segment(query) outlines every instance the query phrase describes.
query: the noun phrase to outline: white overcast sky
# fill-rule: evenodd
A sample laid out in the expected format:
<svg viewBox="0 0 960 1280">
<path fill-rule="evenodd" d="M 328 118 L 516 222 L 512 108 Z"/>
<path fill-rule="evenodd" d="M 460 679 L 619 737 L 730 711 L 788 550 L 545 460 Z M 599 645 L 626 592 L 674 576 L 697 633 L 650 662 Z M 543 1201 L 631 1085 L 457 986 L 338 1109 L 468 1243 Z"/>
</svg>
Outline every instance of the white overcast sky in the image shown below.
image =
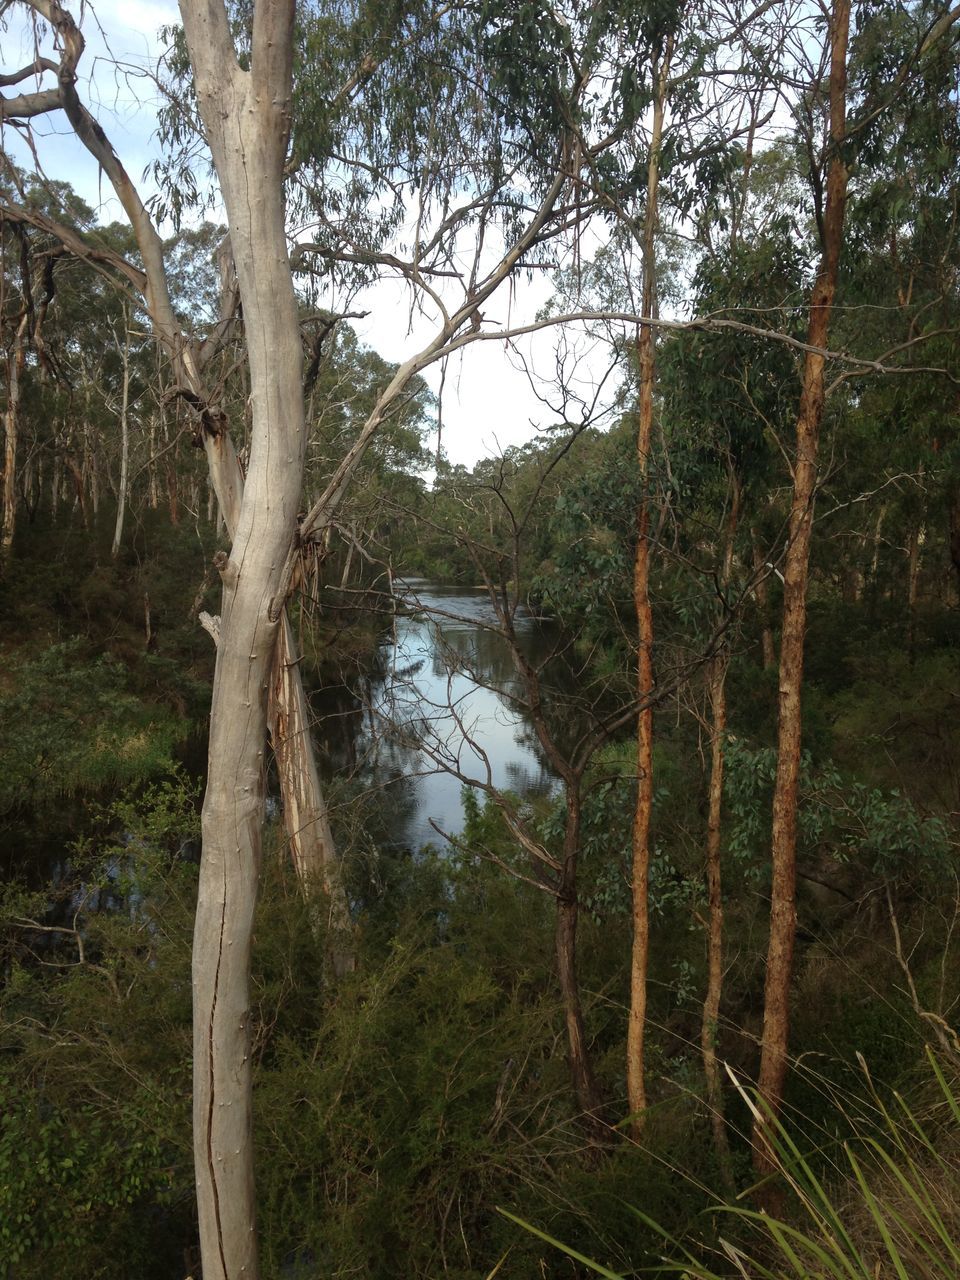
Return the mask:
<svg viewBox="0 0 960 1280">
<path fill-rule="evenodd" d="M 467 464 L 529 439 L 556 421 L 557 392 L 544 383 L 536 394 L 527 372 L 549 381 L 556 366 L 556 333 L 547 331 L 505 350 L 501 343 L 483 342 L 449 358 L 445 371 L 438 363 L 423 374 L 435 393 L 442 391 L 442 444 L 451 462 Z M 81 23 L 87 46 L 80 68 L 79 92 L 102 124 L 120 158 L 144 195 L 152 193 L 152 183 L 140 179 L 159 150 L 155 137 L 157 101 L 149 73 L 157 59 L 160 27 L 180 20 L 177 6 L 165 0 L 99 0 L 93 11 L 88 6 Z M 411 312 L 411 300 L 405 285 L 396 282 L 377 286 L 352 301 L 349 309 L 370 311 L 365 319 L 352 322 L 362 339 L 389 361 L 399 362 L 426 344 L 433 332 L 427 318 Z M 35 120 L 39 157 L 48 177 L 69 182 L 104 222 L 124 218 L 107 182 L 60 115 Z M 518 278 L 510 295 L 505 288 L 485 309 L 497 321 L 529 322 L 550 295 L 549 273 L 541 272 L 530 282 Z M 27 64 L 34 56 L 32 28 L 17 19 L 17 10 L 7 13 L 7 28 L 0 35 L 0 62 L 5 73 Z M 588 382 L 606 369 L 605 353 L 581 350 L 579 369 Z M 30 157 L 12 129 L 4 129 L 4 147 L 26 167 Z"/>
</svg>

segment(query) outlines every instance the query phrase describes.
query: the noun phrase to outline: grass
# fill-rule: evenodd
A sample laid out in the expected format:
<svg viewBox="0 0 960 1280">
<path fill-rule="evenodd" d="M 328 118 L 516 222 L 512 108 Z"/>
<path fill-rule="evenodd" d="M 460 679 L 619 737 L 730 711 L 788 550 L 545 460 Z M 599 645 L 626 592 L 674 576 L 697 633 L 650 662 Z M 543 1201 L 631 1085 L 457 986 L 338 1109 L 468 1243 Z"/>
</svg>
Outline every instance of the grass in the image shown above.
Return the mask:
<svg viewBox="0 0 960 1280">
<path fill-rule="evenodd" d="M 781 1175 L 791 1193 L 789 1212 L 780 1218 L 755 1210 L 744 1202 L 750 1191 L 709 1211 L 709 1244 L 692 1246 L 677 1240 L 639 1209 L 633 1209 L 639 1223 L 659 1236 L 663 1259 L 650 1273 L 696 1280 L 955 1280 L 960 1276 L 960 1094 L 947 1069 L 928 1046 L 929 1077 L 921 1106 L 894 1091 L 887 1102 L 873 1086 L 865 1064 L 860 1061 L 874 1104 L 867 1120 L 839 1110 L 835 1121 L 847 1134 L 830 1155 L 825 1149 L 805 1151 L 784 1124 L 770 1120 Z M 565 1253 L 572 1261 L 609 1280 L 622 1277 L 513 1215 L 506 1216 Z M 760 1103 L 739 1081 L 733 1081 L 754 1115 Z"/>
</svg>

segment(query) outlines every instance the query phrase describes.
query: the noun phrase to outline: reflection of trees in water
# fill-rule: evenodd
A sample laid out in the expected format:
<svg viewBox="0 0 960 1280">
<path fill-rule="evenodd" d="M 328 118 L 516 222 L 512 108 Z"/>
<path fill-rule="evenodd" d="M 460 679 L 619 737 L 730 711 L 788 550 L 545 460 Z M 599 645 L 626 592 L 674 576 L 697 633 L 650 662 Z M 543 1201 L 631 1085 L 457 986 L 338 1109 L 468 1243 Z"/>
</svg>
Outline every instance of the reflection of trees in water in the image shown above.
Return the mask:
<svg viewBox="0 0 960 1280">
<path fill-rule="evenodd" d="M 509 646 L 501 634 L 480 626 L 469 630 L 461 626 L 446 625 L 441 623 L 434 628 L 438 640 L 433 655 L 433 674 L 442 678 L 451 667 L 467 672 L 480 683 L 510 691 L 516 684 L 516 671 Z M 533 634 L 525 629 L 523 636 L 533 642 Z"/>
<path fill-rule="evenodd" d="M 415 618 L 400 619 L 395 638 L 384 642 L 373 670 L 351 672 L 313 697 L 318 716 L 317 739 L 328 789 L 335 832 L 344 849 L 372 843 L 394 848 L 418 837 L 428 839 L 425 791 L 420 778 L 446 769 L 455 776 L 483 774 L 488 766 L 497 777 L 497 785 L 529 798 L 549 794 L 556 783 L 541 742 L 528 717 L 527 689 L 520 677 L 507 639 L 493 626 L 494 614 L 482 597 L 438 598 L 434 600 L 444 612 L 462 611 L 462 618 L 431 618 L 428 607 Z M 524 658 L 541 671 L 542 711 L 561 750 L 572 749 L 599 711 L 592 691 L 581 683 L 580 661 L 553 624 L 521 614 L 517 618 L 517 638 Z M 479 720 L 478 741 L 472 743 L 472 729 Z"/>
<path fill-rule="evenodd" d="M 383 719 L 378 709 L 384 688 L 390 679 L 381 654 L 372 672 L 354 672 L 338 683 L 325 685 L 311 700 L 317 718 L 314 732 L 335 838 L 340 849 L 348 850 L 371 846 L 385 848 L 402 844 L 416 811 L 416 750 L 384 732 Z"/>
<path fill-rule="evenodd" d="M 521 614 L 516 620 L 516 641 L 521 654 L 539 674 L 540 707 L 550 734 L 562 756 L 572 760 L 584 735 L 608 718 L 616 716 L 633 697 L 633 690 L 624 687 L 624 677 L 619 671 L 612 680 L 598 680 L 592 669 L 594 654 L 585 655 L 579 646 L 553 622 Z M 550 772 L 549 763 L 529 717 L 528 690 L 518 673 L 508 640 L 499 630 L 483 626 L 471 628 L 441 622 L 436 629 L 440 641 L 433 656 L 433 671 L 440 677 L 452 668 L 481 685 L 497 692 L 518 718 L 517 746 L 537 758 L 543 771 Z"/>
</svg>

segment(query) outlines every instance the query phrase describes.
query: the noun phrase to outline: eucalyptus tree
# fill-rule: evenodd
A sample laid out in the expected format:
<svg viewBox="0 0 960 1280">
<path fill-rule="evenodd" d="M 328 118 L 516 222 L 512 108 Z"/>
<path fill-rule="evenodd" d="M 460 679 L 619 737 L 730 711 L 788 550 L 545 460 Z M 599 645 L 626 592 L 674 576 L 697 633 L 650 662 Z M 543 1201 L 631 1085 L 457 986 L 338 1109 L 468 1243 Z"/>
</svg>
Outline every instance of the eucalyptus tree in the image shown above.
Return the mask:
<svg viewBox="0 0 960 1280">
<path fill-rule="evenodd" d="M 482 307 L 517 268 L 532 263 L 548 240 L 580 232 L 600 199 L 587 193 L 580 176 L 607 159 L 643 107 L 631 93 L 612 103 L 608 89 L 610 67 L 635 61 L 643 7 L 627 3 L 600 14 L 531 3 L 511 10 L 426 5 L 409 12 L 310 10 L 298 26 L 293 3 L 255 3 L 251 12 L 229 13 L 223 4 L 182 0 L 183 46 L 192 75 L 185 109 L 170 127 L 181 138 L 194 126 L 210 153 L 226 211 L 247 347 L 251 419 L 249 465 L 243 477 L 217 395 L 204 379 L 204 366 L 235 321 L 229 305 L 205 339 L 185 335 L 170 300 L 161 239 L 134 185 L 76 89 L 84 38 L 59 0 L 23 0 L 54 31 L 56 58 L 44 57 L 6 78 L 8 87 L 49 73 L 56 87 L 11 95 L 0 102 L 2 118 L 24 125 L 37 115 L 61 110 L 113 185 L 138 238 L 138 264 L 20 206 L 3 205 L 5 221 L 42 226 L 75 255 L 112 271 L 141 293 L 179 392 L 197 411 L 198 428 L 233 545 L 217 559 L 223 585 L 222 615 L 207 622 L 217 642 L 194 961 L 194 1139 L 204 1272 L 212 1277 L 256 1276 L 248 972 L 260 852 L 264 748 L 275 651 L 284 679 L 297 679 L 283 607 L 297 576 L 303 544 L 323 538 L 373 437 L 403 399 L 412 377 L 441 356 L 483 338 L 510 336 L 487 321 Z M 307 513 L 299 520 L 305 433 L 299 312 L 288 255 L 284 178 L 299 172 L 300 210 L 314 212 L 314 238 L 303 249 L 323 268 L 336 261 L 376 273 L 397 273 L 434 317 L 433 336 L 395 370 Z M 290 810 L 314 818 L 317 792 L 307 769 L 300 769 Z M 288 726 L 277 735 L 294 748 L 304 740 L 300 701 L 286 704 Z M 293 85 L 298 52 L 304 54 L 296 101 L 314 109 L 297 116 Z M 404 250 L 404 216 L 411 196 L 416 228 Z M 360 210 L 384 211 L 357 223 Z"/>
<path fill-rule="evenodd" d="M 4 311 L 0 319 L 4 339 L 6 372 L 6 403 L 3 416 L 4 436 L 3 492 L 2 501 L 2 533 L 0 537 L 0 563 L 9 556 L 15 535 L 17 508 L 17 455 L 21 413 L 21 387 L 26 359 L 28 325 L 31 319 L 33 286 L 33 265 L 30 258 L 25 235 L 21 232 L 19 239 L 19 289 L 4 288 Z M 5 284 L 9 286 L 14 280 L 4 270 Z M 8 248 L 8 238 L 4 237 L 4 257 Z M 9 301 L 12 293 L 13 306 Z"/>
<path fill-rule="evenodd" d="M 783 568 L 783 615 L 779 664 L 777 765 L 773 799 L 771 913 L 764 996 L 764 1014 L 758 1087 L 760 1102 L 754 1125 L 754 1160 L 759 1172 L 769 1172 L 775 1165 L 770 1129 L 780 1111 L 787 1071 L 789 1014 L 796 926 L 796 854 L 802 724 L 801 703 L 811 542 L 819 474 L 818 455 L 826 398 L 855 375 L 848 369 L 828 380 L 826 357 L 841 271 L 851 157 L 870 125 L 882 120 L 881 130 L 890 128 L 890 110 L 900 92 L 914 93 L 923 81 L 923 62 L 950 31 L 958 13 L 954 10 L 926 11 L 923 6 L 900 18 L 908 27 L 907 49 L 893 45 L 894 57 L 903 57 L 891 84 L 861 76 L 861 87 L 874 90 L 857 96 L 853 114 L 848 101 L 848 47 L 855 48 L 861 65 L 871 62 L 883 24 L 873 25 L 877 16 L 865 11 L 851 46 L 851 12 L 847 0 L 833 0 L 819 50 L 810 60 L 811 47 L 803 47 L 798 57 L 811 86 L 797 104 L 798 134 L 809 160 L 807 170 L 820 255 L 808 303 L 807 348 L 803 361 L 792 468 L 792 495 Z M 877 366 L 931 336 L 914 333 L 873 365 Z"/>
</svg>

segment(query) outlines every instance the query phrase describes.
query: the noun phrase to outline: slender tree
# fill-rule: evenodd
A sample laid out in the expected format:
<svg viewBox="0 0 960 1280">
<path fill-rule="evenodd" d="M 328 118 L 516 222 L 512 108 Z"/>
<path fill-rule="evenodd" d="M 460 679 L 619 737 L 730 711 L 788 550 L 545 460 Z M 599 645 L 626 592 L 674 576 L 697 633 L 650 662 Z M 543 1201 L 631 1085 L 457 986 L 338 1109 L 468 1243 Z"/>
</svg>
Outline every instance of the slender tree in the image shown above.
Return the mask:
<svg viewBox="0 0 960 1280">
<path fill-rule="evenodd" d="M 779 1115 L 787 1071 L 790 990 L 796 929 L 796 845 L 802 721 L 801 706 L 808 571 L 818 470 L 817 457 L 825 393 L 825 358 L 820 352 L 827 348 L 842 245 L 848 174 L 843 148 L 846 135 L 847 50 L 850 18 L 850 0 L 834 0 L 827 29 L 829 126 L 825 199 L 820 219 L 821 258 L 810 300 L 807 343 L 797 424 L 788 543 L 783 571 L 783 612 L 779 672 L 779 708 L 776 775 L 773 806 L 771 911 L 765 985 L 759 1085 L 760 1108 L 754 1128 L 754 1160 L 759 1173 L 769 1173 L 774 1165 L 769 1125 Z"/>
<path fill-rule="evenodd" d="M 656 370 L 654 321 L 657 317 L 656 252 L 661 152 L 673 40 L 668 37 L 654 66 L 655 93 L 647 172 L 647 186 L 642 249 L 642 324 L 638 331 L 639 393 L 637 436 L 637 458 L 642 490 L 637 519 L 637 545 L 634 564 L 633 589 L 638 631 L 637 659 L 638 725 L 637 760 L 638 793 L 633 830 L 632 871 L 632 907 L 633 931 L 627 1047 L 627 1094 L 633 1129 L 639 1136 L 645 1110 L 644 1051 L 650 935 L 649 914 L 650 828 L 653 800 L 653 616 L 650 595 L 650 499 L 648 491 L 653 425 Z"/>
</svg>

